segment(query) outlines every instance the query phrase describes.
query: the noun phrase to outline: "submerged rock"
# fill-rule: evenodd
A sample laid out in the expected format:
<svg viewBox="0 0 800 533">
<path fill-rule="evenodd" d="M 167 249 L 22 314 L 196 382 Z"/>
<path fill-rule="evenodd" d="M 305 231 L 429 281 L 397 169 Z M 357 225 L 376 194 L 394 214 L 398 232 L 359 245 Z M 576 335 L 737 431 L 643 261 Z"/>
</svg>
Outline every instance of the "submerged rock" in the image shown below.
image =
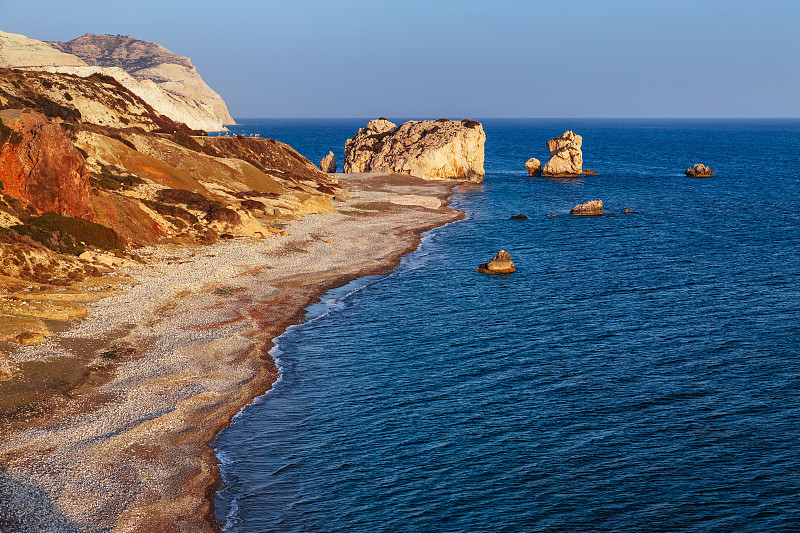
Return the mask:
<svg viewBox="0 0 800 533">
<path fill-rule="evenodd" d="M 582 137 L 571 131 L 566 131 L 561 137 L 553 138 L 547 142 L 547 147 L 551 155 L 550 159 L 541 171 L 546 176 L 570 176 L 581 175 L 583 171 L 582 146 Z"/>
<path fill-rule="evenodd" d="M 577 205 L 570 211 L 570 215 L 587 215 L 594 216 L 603 214 L 603 207 L 602 200 L 594 200 L 586 203 Z"/>
<path fill-rule="evenodd" d="M 329 151 L 329 153 L 321 160 L 320 164 L 320 168 L 322 172 L 329 173 L 335 173 L 337 169 L 337 165 L 333 151 Z"/>
<path fill-rule="evenodd" d="M 540 177 L 542 174 L 542 164 L 537 158 L 531 158 L 526 162 L 525 166 L 529 173 L 529 177 Z"/>
<path fill-rule="evenodd" d="M 515 272 L 515 266 L 508 252 L 504 250 L 500 250 L 496 256 L 489 262 L 480 265 L 476 272 L 490 274 L 494 274 L 511 273 Z"/>
<path fill-rule="evenodd" d="M 684 172 L 688 177 L 708 177 L 716 173 L 707 166 L 703 164 L 694 164 Z"/>
<path fill-rule="evenodd" d="M 383 118 L 371 121 L 352 138 L 346 141 L 345 148 L 344 172 L 393 172 L 407 174 L 427 180 L 448 179 L 472 182 L 481 182 L 484 176 L 484 147 L 486 136 L 480 123 L 471 120 L 455 121 L 442 119 L 438 120 L 410 121 L 398 126 Z"/>
<path fill-rule="evenodd" d="M 510 220 L 528 220 L 528 218 L 526 215 L 522 214 L 518 214 L 516 215 L 512 216 L 511 215 Z"/>
</svg>

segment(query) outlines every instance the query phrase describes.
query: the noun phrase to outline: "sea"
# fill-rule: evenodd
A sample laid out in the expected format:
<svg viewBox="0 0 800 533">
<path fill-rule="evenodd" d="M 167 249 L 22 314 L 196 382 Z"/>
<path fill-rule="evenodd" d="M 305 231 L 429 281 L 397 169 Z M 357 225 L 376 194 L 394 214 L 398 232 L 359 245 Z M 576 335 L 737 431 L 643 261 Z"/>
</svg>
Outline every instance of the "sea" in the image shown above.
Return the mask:
<svg viewBox="0 0 800 533">
<path fill-rule="evenodd" d="M 484 119 L 486 177 L 480 187 L 452 194 L 453 206 L 467 213 L 465 219 L 426 233 L 421 246 L 388 275 L 364 278 L 332 290 L 307 310 L 307 320 L 279 337 L 272 352 L 282 372 L 274 388 L 241 412 L 213 442 L 224 481 L 214 503 L 227 532 L 569 532 L 614 531 L 727 532 L 800 531 L 800 120 L 516 120 Z M 316 163 L 332 149 L 341 168 L 344 144 L 367 120 L 253 120 L 243 120 L 232 131 L 285 141 Z M 583 136 L 584 167 L 600 173 L 578 179 L 528 178 L 524 165 L 531 156 L 547 162 L 546 141 L 568 130 Z M 515 274 L 488 276 L 473 271 L 504 248 L 516 263 Z M 572 206 L 601 198 L 606 212 L 602 217 L 568 216 Z M 696 162 L 717 170 L 711 178 L 689 178 L 682 172 Z M 509 220 L 520 213 L 529 220 Z"/>
</svg>

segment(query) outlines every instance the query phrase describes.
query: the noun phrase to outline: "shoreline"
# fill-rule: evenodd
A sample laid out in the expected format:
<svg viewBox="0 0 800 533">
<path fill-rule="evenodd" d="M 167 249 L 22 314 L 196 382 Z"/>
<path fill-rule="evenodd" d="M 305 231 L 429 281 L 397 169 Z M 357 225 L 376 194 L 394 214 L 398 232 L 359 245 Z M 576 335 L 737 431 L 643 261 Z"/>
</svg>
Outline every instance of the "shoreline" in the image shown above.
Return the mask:
<svg viewBox="0 0 800 533">
<path fill-rule="evenodd" d="M 179 526 L 196 531 L 220 531 L 213 502 L 221 482 L 219 464 L 209 443 L 248 404 L 271 389 L 279 372 L 269 352 L 288 326 L 304 323 L 306 308 L 335 288 L 365 276 L 389 273 L 406 254 L 418 248 L 426 231 L 463 218 L 464 213 L 449 207 L 448 198 L 460 182 L 429 182 L 402 175 L 343 175 L 342 184 L 351 188 L 352 198 L 338 205 L 338 213 L 312 215 L 286 225 L 291 238 L 277 237 L 258 242 L 236 241 L 207 247 L 146 250 L 151 264 L 133 269 L 139 282 L 125 295 L 111 297 L 90 306 L 91 316 L 43 346 L 22 350 L 18 358 L 55 357 L 59 353 L 59 339 L 79 344 L 83 340 L 101 338 L 116 327 L 130 326 L 130 331 L 108 344 L 121 355 L 112 357 L 109 381 L 71 393 L 48 417 L 4 433 L 0 444 L 0 494 L 7 503 L 0 507 L 0 518 L 19 530 L 46 524 L 91 531 L 168 531 Z M 419 197 L 436 197 L 443 205 L 434 210 Z M 179 264 L 192 264 L 190 273 L 181 278 Z"/>
<path fill-rule="evenodd" d="M 216 438 L 245 410 L 266 400 L 280 379 L 282 371 L 278 360 L 273 353 L 275 350 L 282 351 L 280 344 L 280 339 L 295 329 L 327 316 L 333 311 L 327 309 L 318 315 L 310 317 L 306 316 L 306 312 L 309 307 L 321 302 L 322 298 L 333 291 L 343 288 L 352 283 L 366 278 L 378 278 L 359 285 L 351 291 L 336 300 L 338 302 L 345 300 L 357 292 L 371 285 L 391 277 L 401 265 L 403 260 L 410 255 L 419 251 L 425 241 L 425 234 L 465 219 L 464 211 L 457 210 L 462 214 L 454 220 L 418 232 L 418 242 L 415 247 L 409 249 L 399 255 L 392 265 L 382 272 L 361 275 L 343 283 L 330 287 L 303 309 L 303 319 L 287 326 L 277 336 L 270 340 L 271 347 L 268 353 L 275 363 L 278 372 L 276 378 L 272 383 L 269 388 L 255 398 L 236 413 L 228 424 L 213 437 Z M 212 503 L 222 489 L 223 477 L 222 473 L 224 461 L 220 460 L 220 456 L 216 447 L 212 447 L 220 472 L 218 478 L 219 483 L 212 496 Z M 230 517 L 230 509 L 224 522 L 217 521 L 220 531 L 224 531 Z M 450 193 L 454 193 L 458 185 L 454 185 Z M 451 203 L 448 197 L 446 207 L 450 207 Z M 216 508 L 214 508 L 214 519 L 216 520 Z M 209 445 L 213 443 L 213 438 Z"/>
</svg>

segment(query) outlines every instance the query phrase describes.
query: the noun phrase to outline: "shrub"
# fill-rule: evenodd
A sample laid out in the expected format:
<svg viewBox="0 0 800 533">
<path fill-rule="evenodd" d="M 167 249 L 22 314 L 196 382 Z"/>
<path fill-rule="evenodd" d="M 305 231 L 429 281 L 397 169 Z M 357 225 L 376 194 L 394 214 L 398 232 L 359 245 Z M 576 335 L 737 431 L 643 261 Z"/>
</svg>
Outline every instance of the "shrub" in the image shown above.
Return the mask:
<svg viewBox="0 0 800 533">
<path fill-rule="evenodd" d="M 86 245 L 106 250 L 120 250 L 124 249 L 124 243 L 120 236 L 112 229 L 105 226 L 82 219 L 63 216 L 53 212 L 48 212 L 40 216 L 28 218 L 28 224 L 12 226 L 10 229 L 21 235 L 27 235 L 32 239 L 57 252 L 78 255 L 84 251 Z"/>
<path fill-rule="evenodd" d="M 205 220 L 208 222 L 224 222 L 233 225 L 241 224 L 241 217 L 237 212 L 231 209 L 223 207 L 212 207 L 205 216 Z"/>
<path fill-rule="evenodd" d="M 257 200 L 247 199 L 240 202 L 243 208 L 250 210 L 257 210 L 266 211 L 266 205 L 262 202 Z"/>
</svg>

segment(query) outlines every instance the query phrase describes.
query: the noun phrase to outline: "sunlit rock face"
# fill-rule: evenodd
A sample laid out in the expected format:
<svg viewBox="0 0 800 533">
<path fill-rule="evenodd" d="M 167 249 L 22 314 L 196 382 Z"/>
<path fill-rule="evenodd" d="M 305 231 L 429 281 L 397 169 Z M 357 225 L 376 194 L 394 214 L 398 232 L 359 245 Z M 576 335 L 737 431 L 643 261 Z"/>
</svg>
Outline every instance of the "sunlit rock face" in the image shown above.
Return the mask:
<svg viewBox="0 0 800 533">
<path fill-rule="evenodd" d="M 448 179 L 480 183 L 484 176 L 484 148 L 486 136 L 481 124 L 471 120 L 455 121 L 442 119 L 438 120 L 410 121 L 398 126 L 383 118 L 371 121 L 345 144 L 344 172 L 394 172 L 407 174 L 427 180 Z"/>
</svg>

